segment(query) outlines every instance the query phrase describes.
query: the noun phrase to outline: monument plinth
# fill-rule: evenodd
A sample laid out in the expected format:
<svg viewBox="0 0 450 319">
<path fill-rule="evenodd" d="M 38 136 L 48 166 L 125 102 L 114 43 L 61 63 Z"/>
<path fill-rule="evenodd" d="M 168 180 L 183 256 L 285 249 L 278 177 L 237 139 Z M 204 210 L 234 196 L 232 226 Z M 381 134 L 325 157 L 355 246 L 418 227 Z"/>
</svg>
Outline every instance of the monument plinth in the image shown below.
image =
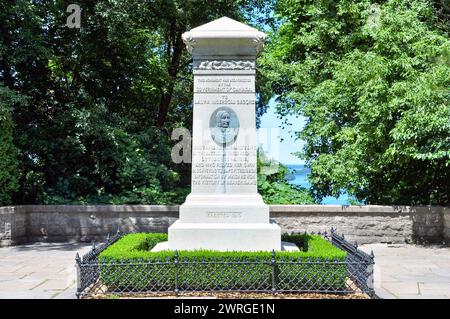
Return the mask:
<svg viewBox="0 0 450 319">
<path fill-rule="evenodd" d="M 192 183 L 191 193 L 180 207 L 180 218 L 169 229 L 168 249 L 175 250 L 211 249 L 224 251 L 229 250 L 249 251 L 281 249 L 281 232 L 279 226 L 269 220 L 269 208 L 263 201 L 257 190 L 256 144 L 255 87 L 255 72 L 256 58 L 263 45 L 266 34 L 239 22 L 224 17 L 196 28 L 183 34 L 183 39 L 193 57 L 194 89 L 192 149 Z"/>
</svg>

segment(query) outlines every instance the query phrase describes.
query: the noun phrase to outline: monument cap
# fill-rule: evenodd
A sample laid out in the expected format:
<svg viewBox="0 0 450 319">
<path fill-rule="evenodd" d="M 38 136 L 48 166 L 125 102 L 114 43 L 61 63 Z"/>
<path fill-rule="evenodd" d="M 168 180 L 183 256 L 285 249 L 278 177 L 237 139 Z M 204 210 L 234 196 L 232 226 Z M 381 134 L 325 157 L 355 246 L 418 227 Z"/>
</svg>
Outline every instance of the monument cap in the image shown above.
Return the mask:
<svg viewBox="0 0 450 319">
<path fill-rule="evenodd" d="M 187 47 L 188 51 L 194 55 L 205 56 L 215 56 L 230 55 L 243 56 L 241 55 L 255 56 L 261 51 L 266 37 L 266 34 L 256 29 L 234 20 L 227 17 L 223 17 L 190 30 L 182 35 L 183 40 Z"/>
</svg>

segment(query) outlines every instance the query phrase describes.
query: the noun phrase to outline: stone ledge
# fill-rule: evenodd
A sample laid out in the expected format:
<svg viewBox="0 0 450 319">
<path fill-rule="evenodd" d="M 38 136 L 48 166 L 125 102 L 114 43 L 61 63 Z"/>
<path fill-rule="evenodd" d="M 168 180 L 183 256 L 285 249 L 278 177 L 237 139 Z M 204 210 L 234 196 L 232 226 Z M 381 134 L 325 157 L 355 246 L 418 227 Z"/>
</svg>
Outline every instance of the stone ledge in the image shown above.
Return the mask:
<svg viewBox="0 0 450 319">
<path fill-rule="evenodd" d="M 342 213 L 346 214 L 359 213 L 366 213 L 373 214 L 377 213 L 388 214 L 404 214 L 408 215 L 412 213 L 445 213 L 450 226 L 450 207 L 438 206 L 390 206 L 374 205 L 358 206 L 354 205 L 350 206 L 342 205 L 269 205 L 271 213 L 329 213 L 333 214 Z M 20 205 L 12 206 L 0 207 L 0 214 L 5 213 L 16 213 L 20 212 L 33 213 L 70 213 L 74 212 L 117 213 L 121 212 L 128 213 L 167 212 L 178 213 L 179 209 L 179 205 Z"/>
<path fill-rule="evenodd" d="M 123 212 L 127 213 L 132 212 L 136 213 L 145 212 L 174 212 L 178 213 L 178 205 L 169 205 L 19 205 L 21 206 L 7 207 L 0 207 L 0 214 L 10 212 L 25 211 L 28 213 L 37 213 L 41 212 L 46 213 L 75 213 L 79 212 L 86 213 L 100 213 L 104 212 L 109 213 L 118 213 Z"/>
<path fill-rule="evenodd" d="M 354 205 L 350 206 L 342 205 L 269 205 L 271 213 L 330 213 L 334 214 L 338 213 L 342 213 L 346 214 L 350 213 L 369 213 L 373 214 L 377 213 L 388 214 L 405 214 L 431 212 L 442 212 L 443 210 L 448 208 L 441 206 L 390 206 L 374 205 L 358 206 Z"/>
<path fill-rule="evenodd" d="M 123 231 L 166 232 L 169 226 L 177 220 L 179 206 L 153 205 L 22 205 L 16 206 L 0 207 L 0 246 L 14 245 L 32 241 L 78 241 L 103 240 L 108 233 L 114 233 L 119 228 Z M 418 207 L 402 206 L 351 206 L 329 205 L 270 205 L 270 218 L 275 219 L 284 232 L 327 231 L 332 227 L 359 243 L 390 242 L 394 243 L 415 242 L 435 242 L 450 241 L 450 207 L 442 207 L 422 206 Z M 6 222 L 11 226 L 11 233 L 5 232 Z"/>
</svg>

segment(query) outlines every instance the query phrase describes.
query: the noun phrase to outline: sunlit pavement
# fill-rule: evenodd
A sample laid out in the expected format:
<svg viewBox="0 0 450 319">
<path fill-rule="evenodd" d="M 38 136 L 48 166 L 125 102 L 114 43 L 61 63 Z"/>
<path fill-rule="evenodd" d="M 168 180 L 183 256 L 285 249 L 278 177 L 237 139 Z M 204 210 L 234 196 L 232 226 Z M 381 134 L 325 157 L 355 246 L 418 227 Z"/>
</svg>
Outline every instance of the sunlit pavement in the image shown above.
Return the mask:
<svg viewBox="0 0 450 319">
<path fill-rule="evenodd" d="M 0 248 L 0 298 L 7 299 L 47 299 L 52 298 L 61 299 L 70 299 L 75 298 L 76 286 L 76 280 L 75 259 L 76 252 L 83 254 L 87 252 L 91 246 L 87 244 L 71 243 L 36 243 L 34 244 Z"/>
<path fill-rule="evenodd" d="M 430 246 L 421 246 L 402 244 L 398 245 L 378 244 L 371 244 L 358 247 L 367 252 L 374 251 L 375 258 L 374 284 L 377 295 L 382 298 L 391 299 L 450 299 L 450 247 Z"/>
<path fill-rule="evenodd" d="M 75 253 L 84 254 L 90 249 L 90 245 L 77 243 L 36 243 L 34 244 L 0 248 L 0 298 L 30 298 L 43 299 L 54 298 L 58 299 L 75 298 L 76 284 L 76 274 L 74 264 Z M 359 246 L 366 252 L 374 251 L 376 263 L 374 277 L 376 293 L 382 298 L 450 298 L 450 247 L 402 245 L 371 244 Z"/>
</svg>

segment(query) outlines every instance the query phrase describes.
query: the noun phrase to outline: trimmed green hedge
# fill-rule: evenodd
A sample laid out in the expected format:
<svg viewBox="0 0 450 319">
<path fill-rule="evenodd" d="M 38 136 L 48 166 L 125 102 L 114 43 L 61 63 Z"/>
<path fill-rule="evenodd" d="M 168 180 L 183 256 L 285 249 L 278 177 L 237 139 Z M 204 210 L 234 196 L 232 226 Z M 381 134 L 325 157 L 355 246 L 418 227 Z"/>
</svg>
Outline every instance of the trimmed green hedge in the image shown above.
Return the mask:
<svg viewBox="0 0 450 319">
<path fill-rule="evenodd" d="M 112 291 L 154 291 L 163 289 L 170 290 L 175 289 L 175 251 L 169 251 L 151 252 L 150 250 L 159 242 L 167 241 L 167 234 L 153 233 L 138 233 L 127 235 L 103 251 L 99 256 L 101 282 L 107 286 Z M 270 290 L 272 286 L 272 252 L 244 252 L 240 251 L 224 252 L 205 250 L 194 251 L 179 251 L 178 280 L 179 289 L 218 290 Z M 277 290 L 286 290 L 302 288 L 304 290 L 326 290 L 345 289 L 346 269 L 345 264 L 335 264 L 330 261 L 343 261 L 347 253 L 337 248 L 320 236 L 302 234 L 290 235 L 284 234 L 282 240 L 294 243 L 301 248 L 299 252 L 276 252 L 275 280 L 277 284 Z M 319 261 L 329 260 L 330 264 L 298 263 L 298 261 Z M 200 262 L 202 266 L 188 263 L 194 261 Z M 252 264 L 244 264 L 243 261 L 250 261 Z"/>
</svg>

